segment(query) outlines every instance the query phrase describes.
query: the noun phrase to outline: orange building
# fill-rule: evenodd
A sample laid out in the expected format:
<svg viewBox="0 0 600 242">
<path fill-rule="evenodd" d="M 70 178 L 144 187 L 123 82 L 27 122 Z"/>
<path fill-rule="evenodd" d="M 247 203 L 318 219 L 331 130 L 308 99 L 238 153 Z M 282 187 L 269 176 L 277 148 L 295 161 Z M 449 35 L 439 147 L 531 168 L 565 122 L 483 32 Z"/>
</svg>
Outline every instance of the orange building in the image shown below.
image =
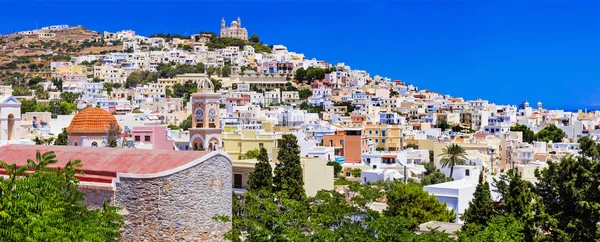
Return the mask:
<svg viewBox="0 0 600 242">
<path fill-rule="evenodd" d="M 367 143 L 367 138 L 362 135 L 363 130 L 359 128 L 347 128 L 343 130 L 337 130 L 331 135 L 324 135 L 323 140 L 323 146 L 335 147 L 335 156 L 343 156 L 345 163 L 360 163 L 362 158 L 362 153 L 367 152 L 368 148 Z"/>
</svg>

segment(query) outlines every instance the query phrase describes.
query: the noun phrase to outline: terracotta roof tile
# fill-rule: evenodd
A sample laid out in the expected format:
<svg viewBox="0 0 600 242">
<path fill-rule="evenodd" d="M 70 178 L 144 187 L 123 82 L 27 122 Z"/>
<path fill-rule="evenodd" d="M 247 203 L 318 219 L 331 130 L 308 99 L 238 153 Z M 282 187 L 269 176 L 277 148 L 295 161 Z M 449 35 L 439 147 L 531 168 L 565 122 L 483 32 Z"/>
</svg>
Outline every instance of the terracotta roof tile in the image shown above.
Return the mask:
<svg viewBox="0 0 600 242">
<path fill-rule="evenodd" d="M 75 115 L 69 126 L 66 130 L 69 132 L 107 132 L 110 128 L 110 123 L 115 123 L 120 130 L 118 123 L 115 117 L 111 114 L 104 110 L 100 108 L 94 107 L 87 107 Z"/>
</svg>

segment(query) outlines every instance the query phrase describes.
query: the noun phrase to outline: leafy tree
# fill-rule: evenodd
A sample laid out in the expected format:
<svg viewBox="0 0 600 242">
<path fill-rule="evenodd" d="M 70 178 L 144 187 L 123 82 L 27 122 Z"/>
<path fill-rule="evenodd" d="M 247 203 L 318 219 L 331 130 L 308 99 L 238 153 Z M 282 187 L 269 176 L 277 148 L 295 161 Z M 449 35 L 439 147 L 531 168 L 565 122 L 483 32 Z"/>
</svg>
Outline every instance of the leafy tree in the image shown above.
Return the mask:
<svg viewBox="0 0 600 242">
<path fill-rule="evenodd" d="M 257 157 L 258 162 L 255 166 L 255 170 L 250 174 L 248 182 L 249 186 L 248 191 L 258 191 L 263 190 L 269 193 L 272 191 L 273 181 L 273 177 L 272 168 L 269 162 L 267 151 L 265 148 L 261 148 Z"/>
<path fill-rule="evenodd" d="M 509 215 L 520 221 L 522 221 L 524 225 L 524 232 L 528 241 L 532 241 L 538 234 L 537 229 L 534 224 L 534 220 L 535 218 L 533 213 L 535 209 L 534 205 L 538 205 L 541 203 L 534 203 L 534 201 L 539 200 L 534 192 L 534 188 L 532 183 L 522 179 L 514 173 L 514 170 L 510 170 L 505 174 L 500 176 L 500 180 L 494 179 L 494 182 L 497 189 L 496 191 L 500 194 L 501 198 L 498 202 L 495 209 L 497 214 Z M 538 211 L 539 213 L 544 211 Z"/>
<path fill-rule="evenodd" d="M 450 167 L 450 178 L 453 178 L 453 168 L 458 165 L 465 165 L 466 163 L 466 153 L 464 149 L 465 148 L 463 148 L 457 144 L 449 144 L 445 149 L 444 147 L 443 152 L 441 155 L 440 165 L 443 167 Z"/>
<path fill-rule="evenodd" d="M 361 176 L 362 170 L 359 168 L 355 168 L 351 170 L 351 175 L 356 178 L 362 177 Z"/>
<path fill-rule="evenodd" d="M 12 95 L 15 96 L 30 96 L 32 94 L 28 87 L 24 86 L 13 86 L 13 91 Z"/>
<path fill-rule="evenodd" d="M 523 136 L 523 142 L 532 143 L 534 140 L 535 135 L 534 132 L 525 125 L 519 124 L 518 124 L 515 126 L 510 127 L 510 131 L 521 131 Z"/>
<path fill-rule="evenodd" d="M 36 99 L 26 99 L 21 101 L 21 114 L 24 114 L 28 112 L 34 112 L 36 108 L 37 104 L 37 103 Z"/>
<path fill-rule="evenodd" d="M 60 91 L 64 90 L 63 89 L 63 80 L 58 78 L 53 78 L 52 81 L 53 85 L 57 87 L 56 88 Z"/>
<path fill-rule="evenodd" d="M 244 159 L 251 159 L 258 158 L 260 154 L 260 150 L 258 149 L 254 149 L 252 150 L 248 150 L 243 156 Z"/>
<path fill-rule="evenodd" d="M 441 122 L 437 125 L 437 128 L 439 128 L 443 131 L 444 131 L 451 128 L 451 127 L 445 120 Z"/>
<path fill-rule="evenodd" d="M 392 189 L 386 192 L 388 209 L 383 212 L 387 216 L 400 216 L 408 218 L 419 224 L 430 221 L 454 222 L 455 218 L 454 211 L 449 211 L 445 204 L 440 203 L 435 196 L 431 195 L 419 185 L 415 184 L 407 184 L 398 182 L 394 184 Z"/>
<path fill-rule="evenodd" d="M 523 222 L 520 221 L 509 215 L 510 216 L 496 216 L 487 221 L 485 227 L 471 228 L 466 231 L 462 231 L 458 233 L 460 241 L 471 242 L 489 241 L 490 242 L 516 242 L 525 241 L 524 226 Z"/>
<path fill-rule="evenodd" d="M 544 128 L 534 135 L 534 139 L 537 141 L 541 141 L 548 142 L 553 141 L 551 142 L 557 143 L 562 142 L 562 140 L 566 135 L 563 130 L 562 130 L 555 125 L 553 124 L 552 124 Z"/>
<path fill-rule="evenodd" d="M 252 34 L 250 38 L 249 39 L 250 42 L 256 43 L 260 43 L 260 40 L 258 35 L 256 34 Z"/>
<path fill-rule="evenodd" d="M 584 136 L 578 140 L 579 145 L 580 143 L 581 154 L 586 157 L 590 159 L 598 159 L 600 155 L 598 149 L 598 144 L 588 136 Z"/>
<path fill-rule="evenodd" d="M 201 62 L 200 62 L 196 64 L 196 72 L 199 73 L 204 73 L 206 69 L 205 66 L 205 64 Z"/>
<path fill-rule="evenodd" d="M 452 178 L 446 177 L 446 175 L 438 169 L 431 162 L 429 163 L 425 163 L 423 167 L 427 170 L 426 171 L 424 175 L 421 179 L 421 185 L 426 186 L 426 185 L 430 185 L 447 182 L 453 180 Z"/>
<path fill-rule="evenodd" d="M 331 162 L 327 162 L 327 166 L 333 166 L 334 168 L 334 176 L 336 179 L 342 170 L 342 166 L 339 163 L 334 161 L 329 161 Z"/>
<path fill-rule="evenodd" d="M 312 90 L 308 89 L 302 89 L 300 90 L 299 91 L 299 98 L 302 100 L 306 99 L 312 96 L 313 94 Z"/>
<path fill-rule="evenodd" d="M 283 196 L 293 200 L 300 201 L 304 200 L 306 196 L 305 194 L 302 168 L 300 162 L 300 151 L 296 137 L 292 134 L 285 134 L 279 142 L 278 159 L 279 161 L 276 166 L 274 173 L 275 173 L 274 186 L 276 192 L 281 192 Z"/>
<path fill-rule="evenodd" d="M 51 169 L 47 167 L 57 163 L 56 156 L 52 151 L 42 154 L 38 151 L 35 160 L 29 159 L 27 166 L 19 167 L 15 164 L 10 165 L 0 160 L 0 166 L 6 171 L 8 178 L 0 177 L 0 233 L 3 241 L 50 241 L 58 239 L 68 241 L 119 241 L 120 237 L 119 229 L 123 224 L 122 217 L 116 213 L 117 208 L 105 203 L 102 209 L 91 210 L 81 203 L 84 195 L 78 191 L 79 180 L 75 177 L 77 173 L 76 169 L 81 167 L 80 160 L 68 161 L 63 169 Z"/>
<path fill-rule="evenodd" d="M 220 79 L 216 79 L 212 78 L 210 80 L 213 84 L 214 88 L 214 92 L 216 92 L 222 88 L 222 81 Z"/>
<path fill-rule="evenodd" d="M 550 232 L 545 234 L 549 239 L 557 241 L 594 241 L 600 239 L 598 228 L 600 221 L 600 191 L 599 187 L 600 183 L 599 174 L 600 166 L 598 161 L 593 161 L 584 157 L 564 157 L 559 163 L 548 161 L 548 167 L 542 170 L 536 170 L 536 177 L 538 181 L 535 186 L 535 190 L 539 197 L 538 201 L 542 205 L 544 209 L 543 213 L 539 213 L 541 218 L 541 230 Z"/>
<path fill-rule="evenodd" d="M 64 146 L 68 145 L 68 134 L 65 127 L 62 131 L 60 134 L 59 133 L 57 138 L 54 142 L 54 145 L 59 145 Z"/>
<path fill-rule="evenodd" d="M 183 120 L 179 126 L 182 130 L 187 130 L 192 127 L 192 115 L 188 116 L 185 120 Z"/>
<path fill-rule="evenodd" d="M 221 74 L 222 72 L 222 77 L 228 77 L 230 76 L 232 71 L 231 70 L 231 65 L 227 64 L 226 64 L 222 67 Z"/>
<path fill-rule="evenodd" d="M 61 98 L 63 102 L 64 101 L 68 103 L 72 103 L 77 99 L 81 97 L 81 93 L 65 92 L 61 92 L 60 96 L 60 100 Z"/>
<path fill-rule="evenodd" d="M 103 81 L 102 79 L 95 77 L 92 79 L 92 82 L 97 83 L 99 83 Z"/>
<path fill-rule="evenodd" d="M 299 82 L 306 80 L 306 76 L 307 74 L 305 69 L 303 68 L 297 68 L 295 72 L 294 79 Z"/>
<path fill-rule="evenodd" d="M 413 143 L 410 143 L 406 145 L 405 148 L 408 148 L 419 149 L 419 146 L 418 145 Z"/>
<path fill-rule="evenodd" d="M 209 66 L 207 70 L 207 74 L 209 77 L 213 75 L 215 73 L 216 69 L 215 67 L 211 66 Z"/>
<path fill-rule="evenodd" d="M 474 197 L 469 203 L 468 209 L 466 210 L 462 216 L 464 223 L 463 230 L 469 226 L 473 227 L 473 228 L 485 226 L 490 219 L 494 216 L 494 204 L 491 198 L 491 194 L 489 185 L 487 181 L 483 181 L 483 170 L 479 177 L 479 182 L 473 195 Z"/>
</svg>

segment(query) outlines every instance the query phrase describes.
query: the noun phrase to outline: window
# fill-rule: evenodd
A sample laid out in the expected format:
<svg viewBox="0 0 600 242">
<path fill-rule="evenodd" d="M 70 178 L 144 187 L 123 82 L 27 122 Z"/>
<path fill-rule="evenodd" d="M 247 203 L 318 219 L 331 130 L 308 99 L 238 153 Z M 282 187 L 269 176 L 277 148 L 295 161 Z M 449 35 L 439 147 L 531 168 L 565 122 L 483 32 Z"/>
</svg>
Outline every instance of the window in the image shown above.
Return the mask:
<svg viewBox="0 0 600 242">
<path fill-rule="evenodd" d="M 467 169 L 465 171 L 465 176 L 470 176 L 470 171 L 471 170 Z"/>
<path fill-rule="evenodd" d="M 375 143 L 378 143 L 379 139 L 375 139 Z"/>
<path fill-rule="evenodd" d="M 98 143 L 95 141 L 91 143 L 91 146 L 94 147 L 98 147 Z"/>
<path fill-rule="evenodd" d="M 372 134 L 372 130 L 369 130 L 369 134 Z"/>
<path fill-rule="evenodd" d="M 260 149 L 264 148 L 264 144 L 263 143 L 259 143 L 259 149 Z"/>
<path fill-rule="evenodd" d="M 385 139 L 382 139 L 381 142 L 384 143 L 385 143 Z"/>
<path fill-rule="evenodd" d="M 138 142 L 140 141 L 140 136 L 135 136 L 135 141 Z"/>
<path fill-rule="evenodd" d="M 147 142 L 151 141 L 151 140 L 150 136 L 145 136 L 145 141 Z"/>
<path fill-rule="evenodd" d="M 386 131 L 384 130 L 381 131 L 383 137 L 387 136 L 386 135 Z"/>
<path fill-rule="evenodd" d="M 346 177 L 350 177 L 351 175 L 350 171 L 346 171 Z"/>
<path fill-rule="evenodd" d="M 340 144 L 343 145 L 344 145 L 344 140 L 340 140 Z"/>
<path fill-rule="evenodd" d="M 74 142 L 73 145 L 74 146 L 78 146 L 78 142 Z"/>
<path fill-rule="evenodd" d="M 376 129 L 375 134 L 379 134 L 379 131 L 377 130 Z"/>
</svg>

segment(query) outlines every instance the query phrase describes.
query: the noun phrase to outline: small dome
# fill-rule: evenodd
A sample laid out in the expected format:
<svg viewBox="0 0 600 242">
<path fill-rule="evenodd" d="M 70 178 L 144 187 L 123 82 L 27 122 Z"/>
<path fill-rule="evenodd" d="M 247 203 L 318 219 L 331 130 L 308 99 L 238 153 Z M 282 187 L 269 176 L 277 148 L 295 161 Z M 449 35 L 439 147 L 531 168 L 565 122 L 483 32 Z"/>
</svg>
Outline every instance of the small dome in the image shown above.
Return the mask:
<svg viewBox="0 0 600 242">
<path fill-rule="evenodd" d="M 231 22 L 231 25 L 237 25 L 238 24 L 237 21 L 235 21 L 235 20 Z"/>
<path fill-rule="evenodd" d="M 87 107 L 82 110 L 77 114 L 74 117 L 69 125 L 66 130 L 69 132 L 108 132 L 112 123 L 115 123 L 117 128 L 120 130 L 120 128 L 116 119 L 113 115 L 104 110 L 100 108 L 94 107 Z"/>
</svg>

